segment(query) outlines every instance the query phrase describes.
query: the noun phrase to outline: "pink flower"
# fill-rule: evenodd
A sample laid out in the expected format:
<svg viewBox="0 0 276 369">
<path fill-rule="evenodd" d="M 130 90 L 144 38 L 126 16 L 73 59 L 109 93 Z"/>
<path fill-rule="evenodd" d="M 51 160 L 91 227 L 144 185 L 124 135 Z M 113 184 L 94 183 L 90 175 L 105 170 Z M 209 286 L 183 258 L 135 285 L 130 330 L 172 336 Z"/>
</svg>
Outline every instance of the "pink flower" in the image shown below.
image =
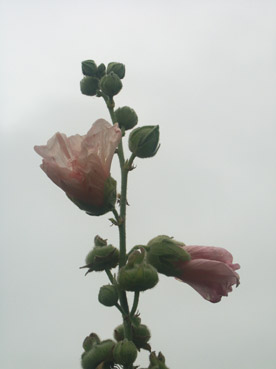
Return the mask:
<svg viewBox="0 0 276 369">
<path fill-rule="evenodd" d="M 181 267 L 181 272 L 179 277 L 177 278 L 193 287 L 203 298 L 213 303 L 221 301 L 222 296 L 228 296 L 228 293 L 232 291 L 232 287 L 234 284 L 239 285 L 239 275 L 234 271 L 240 268 L 239 264 L 232 264 L 233 260 L 232 254 L 222 248 L 216 247 L 194 246 L 182 246 L 180 247 L 190 254 L 191 260 L 179 263 L 178 267 Z"/>
<path fill-rule="evenodd" d="M 103 119 L 98 119 L 92 126 L 86 135 L 82 136 L 78 135 L 67 137 L 65 134 L 57 133 L 49 140 L 45 146 L 35 146 L 34 149 L 43 159 L 41 167 L 51 180 L 64 191 L 71 200 L 83 210 L 87 211 L 91 215 L 100 215 L 108 212 L 115 201 L 116 193 L 116 181 L 110 177 L 110 169 L 113 156 L 117 146 L 121 138 L 121 132 L 117 124 L 113 126 Z"/>
</svg>

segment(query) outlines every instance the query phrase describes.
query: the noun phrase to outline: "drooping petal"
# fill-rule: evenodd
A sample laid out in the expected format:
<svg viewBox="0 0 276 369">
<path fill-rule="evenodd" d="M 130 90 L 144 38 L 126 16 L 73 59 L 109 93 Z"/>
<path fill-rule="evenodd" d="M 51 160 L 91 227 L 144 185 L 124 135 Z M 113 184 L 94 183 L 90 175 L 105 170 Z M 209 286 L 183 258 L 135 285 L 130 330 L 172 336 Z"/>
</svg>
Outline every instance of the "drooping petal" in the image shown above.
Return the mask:
<svg viewBox="0 0 276 369">
<path fill-rule="evenodd" d="M 207 300 L 211 302 L 219 302 L 222 296 L 226 296 L 232 291 L 232 287 L 234 284 L 239 285 L 239 276 L 230 266 L 225 263 L 215 260 L 195 259 L 187 262 L 183 264 L 182 272 L 180 277 L 178 279 L 188 284 L 196 290 L 203 297 Z"/>
</svg>

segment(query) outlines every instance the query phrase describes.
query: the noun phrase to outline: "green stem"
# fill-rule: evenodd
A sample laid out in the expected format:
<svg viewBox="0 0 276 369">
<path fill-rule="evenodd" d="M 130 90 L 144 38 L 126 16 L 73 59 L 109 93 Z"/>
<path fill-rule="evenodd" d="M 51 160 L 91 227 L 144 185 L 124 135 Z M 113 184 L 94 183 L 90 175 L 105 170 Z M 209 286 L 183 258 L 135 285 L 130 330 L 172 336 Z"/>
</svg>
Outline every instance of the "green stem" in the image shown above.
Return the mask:
<svg viewBox="0 0 276 369">
<path fill-rule="evenodd" d="M 109 269 L 105 269 L 105 271 L 111 283 L 114 284 L 114 279 L 112 274 L 110 270 Z"/>
<path fill-rule="evenodd" d="M 137 290 L 134 295 L 134 299 L 132 308 L 130 314 L 130 316 L 134 316 L 135 312 L 136 312 L 139 301 L 139 293 Z"/>
<path fill-rule="evenodd" d="M 129 170 L 125 166 L 124 149 L 123 151 L 122 138 L 117 149 L 120 164 L 121 172 L 121 186 L 120 209 L 120 214 L 113 210 L 113 213 L 116 219 L 121 221 L 118 222 L 120 245 L 119 270 L 126 264 L 126 207 L 127 199 L 126 201 L 127 187 L 127 179 Z M 126 293 L 124 290 L 121 290 L 119 294 L 121 307 L 124 313 L 123 314 L 125 337 L 131 341 L 132 338 L 131 322 L 129 316 L 129 308 Z M 108 97 L 104 94 L 101 94 L 105 101 L 110 114 L 111 119 L 113 124 L 117 123 L 116 122 L 116 118 L 114 110 L 115 105 L 113 99 Z"/>
</svg>

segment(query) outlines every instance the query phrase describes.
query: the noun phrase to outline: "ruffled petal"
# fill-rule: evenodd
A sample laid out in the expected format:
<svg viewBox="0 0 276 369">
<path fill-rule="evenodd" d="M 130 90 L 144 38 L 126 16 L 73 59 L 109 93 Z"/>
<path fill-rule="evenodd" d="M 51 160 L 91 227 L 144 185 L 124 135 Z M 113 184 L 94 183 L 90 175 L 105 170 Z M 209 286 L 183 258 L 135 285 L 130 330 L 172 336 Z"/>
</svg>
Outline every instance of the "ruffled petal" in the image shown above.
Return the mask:
<svg viewBox="0 0 276 369">
<path fill-rule="evenodd" d="M 222 262 L 213 260 L 195 259 L 196 260 L 191 260 L 183 264 L 182 272 L 180 277 L 178 279 L 188 284 L 196 290 L 202 297 L 211 302 L 219 302 L 222 296 L 226 296 L 232 291 L 232 287 L 234 284 L 239 285 L 239 275 L 228 265 Z"/>
</svg>

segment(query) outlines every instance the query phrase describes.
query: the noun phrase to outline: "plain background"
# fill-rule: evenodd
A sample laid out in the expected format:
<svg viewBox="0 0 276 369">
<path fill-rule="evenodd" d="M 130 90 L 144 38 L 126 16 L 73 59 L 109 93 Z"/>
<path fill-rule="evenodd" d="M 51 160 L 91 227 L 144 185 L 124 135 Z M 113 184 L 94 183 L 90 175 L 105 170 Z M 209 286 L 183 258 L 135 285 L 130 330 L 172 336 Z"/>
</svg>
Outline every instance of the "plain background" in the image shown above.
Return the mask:
<svg viewBox="0 0 276 369">
<path fill-rule="evenodd" d="M 88 216 L 73 205 L 39 168 L 41 158 L 32 150 L 35 144 L 44 144 L 57 131 L 71 135 L 76 133 L 85 134 L 97 118 L 109 119 L 103 100 L 81 96 L 78 83 L 82 77 L 80 63 L 87 58 L 98 62 L 121 61 L 127 66 L 123 89 L 116 99 L 117 106 L 129 105 L 137 111 L 140 124 L 160 124 L 161 148 L 153 159 L 135 161 L 137 168 L 129 175 L 128 246 L 146 243 L 156 235 L 167 234 L 188 244 L 223 246 L 234 254 L 234 261 L 241 264 L 241 285 L 219 303 L 214 305 L 206 301 L 190 287 L 171 278 L 162 277 L 157 287 L 142 294 L 139 308 L 142 320 L 152 331 L 152 349 L 163 352 L 171 369 L 272 369 L 276 368 L 275 351 L 275 259 L 275 119 L 276 1 L 259 0 L 109 1 L 64 1 L 4 0 L 1 5 L 1 182 L 1 317 L 0 368 L 5 369 L 79 369 L 83 338 L 91 332 L 97 332 L 103 340 L 112 337 L 113 328 L 120 324 L 121 318 L 117 310 L 103 307 L 97 301 L 98 289 L 108 281 L 103 273 L 85 275 L 79 268 L 92 246 L 93 237 L 97 234 L 118 245 L 117 227 L 110 227 L 109 215 L 98 218 Z M 115 156 L 111 172 L 118 179 L 118 162 Z M 147 353 L 143 352 L 137 363 L 147 367 Z"/>
</svg>

